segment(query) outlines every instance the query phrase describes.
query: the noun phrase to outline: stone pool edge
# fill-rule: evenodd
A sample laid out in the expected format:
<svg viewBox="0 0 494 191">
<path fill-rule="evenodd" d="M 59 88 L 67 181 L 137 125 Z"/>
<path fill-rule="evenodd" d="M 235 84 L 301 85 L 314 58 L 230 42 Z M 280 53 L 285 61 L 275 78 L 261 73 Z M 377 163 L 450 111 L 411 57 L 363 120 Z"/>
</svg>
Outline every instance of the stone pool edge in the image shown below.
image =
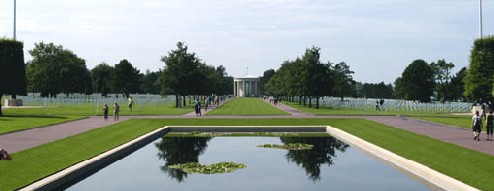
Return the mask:
<svg viewBox="0 0 494 191">
<path fill-rule="evenodd" d="M 39 191 L 52 190 L 59 190 L 69 183 L 82 179 L 79 177 L 89 174 L 107 166 L 108 165 L 127 156 L 138 149 L 155 140 L 170 131 L 169 127 L 164 127 L 155 130 L 114 148 L 109 150 L 94 157 L 77 163 L 47 177 L 41 179 L 23 188 L 19 189 L 21 191 L 30 191 L 35 190 Z"/>
<path fill-rule="evenodd" d="M 327 133 L 336 138 L 347 143 L 358 147 L 376 157 L 382 160 L 389 162 L 394 165 L 409 172 L 414 175 L 419 177 L 445 190 L 462 191 L 477 191 L 479 190 L 462 182 L 432 169 L 420 163 L 407 159 L 387 150 L 377 146 L 351 134 L 339 129 L 328 126 L 327 129 Z"/>
<path fill-rule="evenodd" d="M 147 144 L 155 140 L 169 132 L 190 132 L 194 131 L 207 132 L 302 132 L 320 132 L 327 133 L 342 141 L 356 146 L 378 158 L 391 163 L 445 190 L 479 190 L 457 180 L 431 169 L 426 166 L 411 160 L 406 159 L 389 151 L 379 147 L 351 134 L 345 132 L 339 129 L 328 126 L 239 126 L 198 126 L 194 127 L 188 126 L 165 126 L 141 136 L 135 139 L 92 158 L 78 163 L 63 170 L 33 183 L 19 190 L 56 190 L 62 188 L 70 182 L 77 182 L 81 177 L 96 171 L 128 155 Z"/>
</svg>

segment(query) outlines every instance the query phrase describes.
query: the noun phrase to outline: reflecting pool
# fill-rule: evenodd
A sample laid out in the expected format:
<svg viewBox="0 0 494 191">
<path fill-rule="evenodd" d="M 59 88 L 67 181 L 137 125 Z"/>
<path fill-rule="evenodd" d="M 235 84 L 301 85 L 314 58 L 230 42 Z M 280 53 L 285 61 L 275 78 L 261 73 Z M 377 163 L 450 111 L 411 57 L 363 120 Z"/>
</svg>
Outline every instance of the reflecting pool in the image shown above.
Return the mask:
<svg viewBox="0 0 494 191">
<path fill-rule="evenodd" d="M 66 190 L 211 190 L 219 191 L 226 190 L 372 190 L 380 191 L 387 190 L 431 190 L 428 186 L 424 185 L 382 162 L 367 155 L 360 150 L 351 148 L 348 144 L 331 137 L 310 138 L 294 137 L 234 137 L 194 138 L 176 137 L 174 138 L 162 138 L 138 150 L 127 157 L 108 166 L 82 181 L 72 186 Z M 188 162 L 198 162 L 202 164 L 209 164 L 221 162 L 232 162 L 246 164 L 247 168 L 239 169 L 231 173 L 219 174 L 203 174 L 189 173 L 167 167 L 170 165 Z M 290 151 L 281 149 L 261 148 L 256 146 L 264 144 L 287 144 L 290 143 L 304 143 L 314 145 L 313 149 L 309 150 Z"/>
</svg>

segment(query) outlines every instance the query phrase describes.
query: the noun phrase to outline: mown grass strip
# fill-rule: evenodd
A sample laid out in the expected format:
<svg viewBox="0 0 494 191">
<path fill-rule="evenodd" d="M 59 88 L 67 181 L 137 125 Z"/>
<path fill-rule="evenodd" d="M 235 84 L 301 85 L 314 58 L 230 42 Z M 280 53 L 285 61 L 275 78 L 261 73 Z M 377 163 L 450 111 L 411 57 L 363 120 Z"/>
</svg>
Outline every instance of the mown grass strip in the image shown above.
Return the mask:
<svg viewBox="0 0 494 191">
<path fill-rule="evenodd" d="M 216 109 L 209 112 L 207 115 L 245 115 L 243 116 L 252 115 L 256 116 L 261 115 L 288 115 L 288 113 L 279 109 L 268 103 L 259 98 L 235 98 L 225 103 Z"/>
<path fill-rule="evenodd" d="M 98 108 L 79 106 L 62 106 L 60 107 L 32 108 L 13 108 L 4 110 L 4 116 L 0 116 L 0 134 L 48 126 L 85 118 L 85 117 L 95 115 L 102 115 L 102 108 Z M 192 107 L 188 108 L 175 108 L 169 104 L 161 104 L 163 105 L 149 106 L 145 107 L 141 106 L 135 106 L 131 112 L 126 106 L 121 106 L 122 108 L 121 115 L 182 115 L 193 111 Z M 109 115 L 114 114 L 110 110 Z"/>
<path fill-rule="evenodd" d="M 448 116 L 413 116 L 413 118 L 416 118 L 422 120 L 431 122 L 436 123 L 452 126 L 464 128 L 471 128 L 471 124 L 472 116 L 465 115 L 461 116 L 458 116 L 450 115 Z M 485 127 L 482 128 L 485 129 Z M 484 124 L 485 126 L 485 121 Z"/>
<path fill-rule="evenodd" d="M 4 134 L 6 133 L 24 130 L 34 128 L 36 128 L 63 123 L 80 119 L 85 118 L 84 116 L 14 116 L 9 115 L 5 116 L 0 116 L 0 134 Z"/>
<path fill-rule="evenodd" d="M 67 105 L 56 107 L 30 108 L 15 108 L 5 109 L 4 112 L 5 115 L 18 116 L 24 116 L 28 115 L 35 116 L 88 116 L 103 115 L 103 102 L 100 106 L 90 105 L 86 106 L 82 105 Z M 134 105 L 131 112 L 125 103 L 120 105 L 120 115 L 124 116 L 141 115 L 180 115 L 192 112 L 194 107 L 190 106 L 185 108 L 175 108 L 173 103 L 166 103 L 168 104 L 146 105 Z M 113 104 L 108 102 L 109 110 L 109 114 L 112 115 L 113 113 Z"/>
</svg>

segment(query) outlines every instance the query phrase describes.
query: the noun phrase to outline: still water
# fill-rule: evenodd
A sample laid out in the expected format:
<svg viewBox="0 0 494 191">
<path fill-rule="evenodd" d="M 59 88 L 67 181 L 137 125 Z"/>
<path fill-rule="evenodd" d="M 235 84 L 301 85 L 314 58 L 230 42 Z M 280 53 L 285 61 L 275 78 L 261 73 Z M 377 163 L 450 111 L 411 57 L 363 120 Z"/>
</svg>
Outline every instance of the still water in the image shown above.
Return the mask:
<svg viewBox="0 0 494 191">
<path fill-rule="evenodd" d="M 103 190 L 202 190 L 228 191 L 233 190 L 281 190 L 285 191 L 294 190 L 374 190 L 378 191 L 395 190 L 405 191 L 430 190 L 427 186 L 403 174 L 382 162 L 365 154 L 361 150 L 350 148 L 349 145 L 331 137 L 315 138 L 304 138 L 294 137 L 288 138 L 266 137 L 216 137 L 214 138 L 162 138 L 138 150 L 127 157 L 110 165 L 91 176 L 67 189 L 72 191 Z M 196 162 L 203 164 L 225 162 L 245 163 L 248 167 L 231 173 L 207 175 L 186 173 L 179 170 L 168 168 L 167 166 L 179 163 Z M 291 151 L 257 147 L 257 145 L 268 144 L 287 144 L 290 143 L 305 143 L 314 145 L 313 150 Z"/>
</svg>

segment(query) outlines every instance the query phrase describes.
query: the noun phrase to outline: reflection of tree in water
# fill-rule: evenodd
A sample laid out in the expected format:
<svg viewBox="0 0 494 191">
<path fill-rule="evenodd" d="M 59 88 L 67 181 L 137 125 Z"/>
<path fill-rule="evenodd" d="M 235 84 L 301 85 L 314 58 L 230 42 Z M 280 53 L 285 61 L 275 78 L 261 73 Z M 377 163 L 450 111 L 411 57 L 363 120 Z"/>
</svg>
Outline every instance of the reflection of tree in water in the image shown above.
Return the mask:
<svg viewBox="0 0 494 191">
<path fill-rule="evenodd" d="M 169 137 L 163 138 L 161 142 L 155 144 L 159 151 L 158 156 L 165 161 L 165 165 L 161 167 L 162 171 L 168 174 L 172 179 L 176 179 L 178 182 L 182 182 L 187 177 L 187 173 L 177 169 L 168 168 L 167 166 L 182 163 L 195 162 L 199 162 L 199 156 L 206 150 L 207 146 L 207 142 L 213 138 L 207 137 L 194 138 L 186 137 Z"/>
<path fill-rule="evenodd" d="M 294 143 L 302 143 L 314 145 L 313 149 L 307 150 L 289 150 L 286 156 L 288 161 L 296 163 L 298 166 L 302 166 L 305 170 L 310 179 L 314 181 L 320 180 L 320 165 L 327 163 L 330 167 L 333 163 L 333 158 L 336 157 L 335 150 L 343 152 L 350 146 L 343 142 L 332 137 L 316 137 L 312 138 L 296 137 L 280 137 L 281 141 L 285 144 Z"/>
</svg>

